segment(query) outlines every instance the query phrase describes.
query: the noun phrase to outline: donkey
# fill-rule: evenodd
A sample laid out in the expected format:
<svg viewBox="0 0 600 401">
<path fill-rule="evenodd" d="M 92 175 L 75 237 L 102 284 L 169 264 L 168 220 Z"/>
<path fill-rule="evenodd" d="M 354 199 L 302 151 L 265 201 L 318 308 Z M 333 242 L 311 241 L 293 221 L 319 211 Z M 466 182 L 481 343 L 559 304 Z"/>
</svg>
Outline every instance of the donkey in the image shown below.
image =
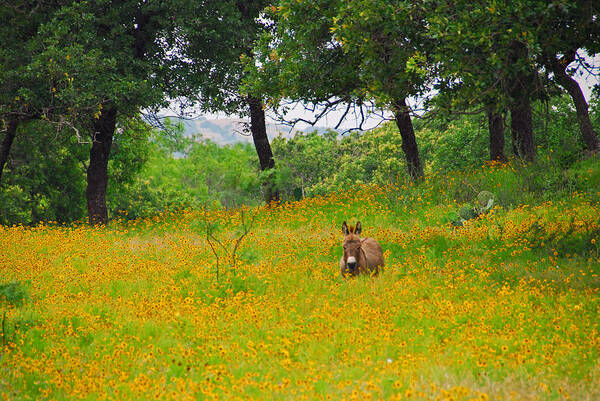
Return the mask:
<svg viewBox="0 0 600 401">
<path fill-rule="evenodd" d="M 361 274 L 366 274 L 374 276 L 378 274 L 380 269 L 384 268 L 384 261 L 382 249 L 379 243 L 374 238 L 360 238 L 361 228 L 360 222 L 357 222 L 355 227 L 349 227 L 344 220 L 342 227 L 342 231 L 344 235 L 343 246 L 343 255 L 340 261 L 340 270 L 343 277 L 354 276 Z"/>
</svg>

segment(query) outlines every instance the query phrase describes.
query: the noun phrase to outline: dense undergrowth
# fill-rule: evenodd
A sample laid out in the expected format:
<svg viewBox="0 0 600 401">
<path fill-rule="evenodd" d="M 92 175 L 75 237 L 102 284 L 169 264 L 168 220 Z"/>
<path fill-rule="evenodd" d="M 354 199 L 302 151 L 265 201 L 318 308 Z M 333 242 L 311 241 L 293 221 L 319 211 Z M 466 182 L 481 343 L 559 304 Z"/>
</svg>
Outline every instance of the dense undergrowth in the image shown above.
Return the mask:
<svg viewBox="0 0 600 401">
<path fill-rule="evenodd" d="M 107 228 L 51 225 L 0 227 L 0 314 L 3 318 L 0 358 L 0 399 L 92 399 L 282 399 L 595 400 L 600 399 L 600 162 L 591 157 L 564 171 L 552 170 L 552 162 L 536 166 L 496 165 L 430 178 L 421 183 L 388 188 L 369 186 L 277 206 L 243 210 L 247 227 L 254 214 L 255 222 L 240 243 L 233 265 L 230 255 L 242 232 L 241 209 L 203 211 L 187 210 L 140 220 L 114 222 Z M 343 280 L 336 265 L 341 253 L 341 221 L 362 221 L 364 233 L 381 241 L 386 257 L 386 269 L 380 277 Z M 451 223 L 459 209 L 485 190 L 496 195 L 496 207 L 456 228 Z M 206 240 L 207 225 L 219 256 L 219 277 L 217 281 L 217 259 Z"/>
</svg>

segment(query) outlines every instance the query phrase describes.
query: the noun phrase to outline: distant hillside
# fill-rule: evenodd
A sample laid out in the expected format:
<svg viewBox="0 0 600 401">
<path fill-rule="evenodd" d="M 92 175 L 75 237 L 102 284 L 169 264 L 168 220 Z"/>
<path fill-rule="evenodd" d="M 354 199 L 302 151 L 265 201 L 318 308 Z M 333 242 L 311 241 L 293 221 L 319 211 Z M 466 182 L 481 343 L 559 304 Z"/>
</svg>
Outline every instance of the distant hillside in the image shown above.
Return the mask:
<svg viewBox="0 0 600 401">
<path fill-rule="evenodd" d="M 181 122 L 184 127 L 184 136 L 189 137 L 199 134 L 203 137 L 221 145 L 231 144 L 241 142 L 252 142 L 250 131 L 246 132 L 246 120 L 232 118 L 208 119 L 201 117 L 196 119 L 190 120 L 171 118 L 172 123 Z M 267 125 L 267 134 L 270 140 L 276 137 L 280 134 L 285 137 L 293 137 L 298 130 L 292 130 L 291 132 L 289 127 L 282 125 L 268 124 Z M 329 128 L 319 127 L 312 127 L 302 130 L 308 132 L 316 131 L 323 132 Z"/>
</svg>

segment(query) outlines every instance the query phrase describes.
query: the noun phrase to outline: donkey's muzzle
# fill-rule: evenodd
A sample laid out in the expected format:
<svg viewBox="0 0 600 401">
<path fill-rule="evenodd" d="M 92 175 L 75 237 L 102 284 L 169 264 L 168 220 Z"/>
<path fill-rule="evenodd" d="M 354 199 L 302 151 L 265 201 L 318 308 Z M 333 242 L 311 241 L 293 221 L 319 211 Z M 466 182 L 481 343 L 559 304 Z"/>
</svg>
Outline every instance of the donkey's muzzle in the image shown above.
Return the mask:
<svg viewBox="0 0 600 401">
<path fill-rule="evenodd" d="M 347 260 L 347 267 L 350 271 L 354 271 L 356 269 L 357 263 L 356 258 L 352 256 L 349 256 Z"/>
</svg>

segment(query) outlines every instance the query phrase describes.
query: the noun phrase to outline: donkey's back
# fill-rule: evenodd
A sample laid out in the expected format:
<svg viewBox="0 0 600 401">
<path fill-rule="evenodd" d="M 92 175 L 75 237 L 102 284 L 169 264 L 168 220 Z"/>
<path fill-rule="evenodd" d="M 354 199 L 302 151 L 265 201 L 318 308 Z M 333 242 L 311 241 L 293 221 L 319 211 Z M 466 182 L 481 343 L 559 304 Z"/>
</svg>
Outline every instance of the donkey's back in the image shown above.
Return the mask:
<svg viewBox="0 0 600 401">
<path fill-rule="evenodd" d="M 374 239 L 370 237 L 366 237 L 361 239 L 361 248 L 364 252 L 366 260 L 366 267 L 369 273 L 375 272 L 376 275 L 384 265 L 383 250 L 379 243 Z"/>
</svg>

